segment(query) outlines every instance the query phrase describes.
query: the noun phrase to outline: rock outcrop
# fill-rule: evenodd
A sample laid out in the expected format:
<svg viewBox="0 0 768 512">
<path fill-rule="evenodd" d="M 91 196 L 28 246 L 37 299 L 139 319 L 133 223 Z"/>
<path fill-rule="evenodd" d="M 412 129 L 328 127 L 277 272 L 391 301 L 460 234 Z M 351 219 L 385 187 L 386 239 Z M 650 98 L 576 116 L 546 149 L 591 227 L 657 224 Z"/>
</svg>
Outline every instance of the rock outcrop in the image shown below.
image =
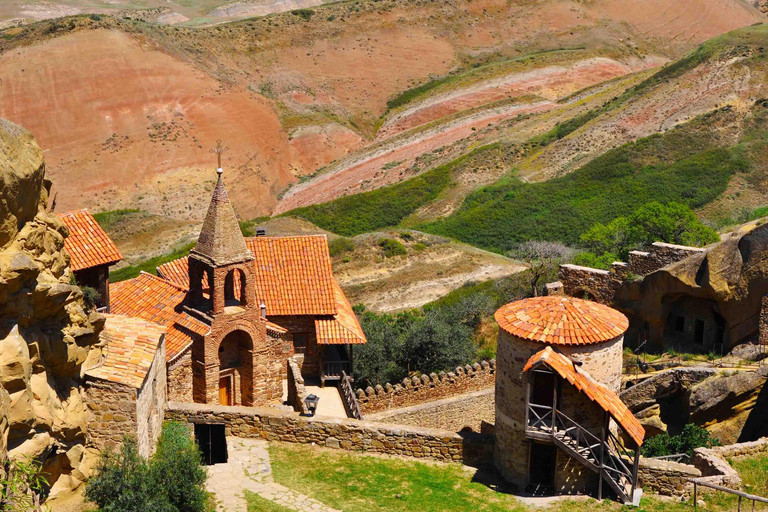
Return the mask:
<svg viewBox="0 0 768 512">
<path fill-rule="evenodd" d="M 99 333 L 105 321 L 102 316 L 85 308 L 81 290 L 71 283 L 69 258 L 63 249 L 67 229 L 58 217 L 46 211 L 50 183 L 44 178 L 45 166 L 42 152 L 28 131 L 0 118 L 0 457 L 25 459 L 33 458 L 43 463 L 51 488 L 49 504 L 55 509 L 57 500 L 77 491 L 91 471 L 98 454 L 86 447 L 88 431 L 87 414 L 81 383 L 81 370 L 86 360 L 100 358 Z"/>
</svg>

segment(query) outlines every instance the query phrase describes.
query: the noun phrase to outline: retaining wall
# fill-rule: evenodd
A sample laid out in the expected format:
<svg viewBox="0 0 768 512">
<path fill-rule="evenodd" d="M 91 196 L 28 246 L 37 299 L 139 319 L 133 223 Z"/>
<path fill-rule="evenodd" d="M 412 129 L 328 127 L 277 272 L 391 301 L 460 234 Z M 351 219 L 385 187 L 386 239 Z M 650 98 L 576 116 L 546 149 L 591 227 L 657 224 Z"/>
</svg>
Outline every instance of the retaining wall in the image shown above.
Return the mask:
<svg viewBox="0 0 768 512">
<path fill-rule="evenodd" d="M 389 454 L 456 462 L 473 465 L 489 463 L 492 459 L 494 436 L 470 433 L 460 435 L 451 431 L 379 423 L 360 420 L 316 416 L 306 417 L 294 412 L 268 408 L 246 407 L 170 402 L 166 411 L 166 419 L 194 423 L 216 423 L 225 425 L 226 434 L 237 437 L 252 438 L 298 443 L 313 443 L 326 447 L 353 451 Z"/>
<path fill-rule="evenodd" d="M 400 383 L 394 385 L 387 383 L 383 386 L 369 387 L 365 389 L 357 389 L 356 394 L 363 416 L 391 409 L 398 409 L 481 390 L 492 389 L 495 385 L 495 372 L 496 364 L 495 360 L 491 360 L 455 368 L 453 372 L 424 374 L 419 377 L 406 378 Z"/>
</svg>

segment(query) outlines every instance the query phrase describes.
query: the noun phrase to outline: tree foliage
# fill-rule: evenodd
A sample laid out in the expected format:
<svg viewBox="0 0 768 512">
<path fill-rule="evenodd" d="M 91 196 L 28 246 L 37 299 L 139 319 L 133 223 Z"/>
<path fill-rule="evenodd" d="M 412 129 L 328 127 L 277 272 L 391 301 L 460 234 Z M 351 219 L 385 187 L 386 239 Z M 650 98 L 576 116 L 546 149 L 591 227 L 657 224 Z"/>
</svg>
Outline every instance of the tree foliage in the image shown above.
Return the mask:
<svg viewBox="0 0 768 512">
<path fill-rule="evenodd" d="M 642 447 L 642 454 L 647 457 L 655 457 L 685 453 L 691 456 L 696 448 L 717 446 L 721 444 L 716 438 L 712 438 L 708 430 L 697 425 L 688 423 L 680 434 L 675 436 L 671 436 L 666 432 L 653 437 L 647 440 Z"/>
<path fill-rule="evenodd" d="M 164 425 L 154 456 L 148 461 L 139 455 L 136 439 L 127 435 L 119 451 L 104 450 L 97 467 L 96 475 L 89 480 L 86 487 L 86 498 L 96 504 L 101 512 L 205 512 L 207 495 L 204 488 L 206 472 L 202 464 L 200 453 L 186 425 L 170 421 Z"/>
<path fill-rule="evenodd" d="M 0 480 L 0 510 L 10 512 L 27 512 L 32 511 L 39 512 L 43 510 L 41 503 L 43 494 L 47 485 L 41 466 L 37 461 L 26 461 L 14 460 L 7 464 L 5 477 Z"/>
</svg>

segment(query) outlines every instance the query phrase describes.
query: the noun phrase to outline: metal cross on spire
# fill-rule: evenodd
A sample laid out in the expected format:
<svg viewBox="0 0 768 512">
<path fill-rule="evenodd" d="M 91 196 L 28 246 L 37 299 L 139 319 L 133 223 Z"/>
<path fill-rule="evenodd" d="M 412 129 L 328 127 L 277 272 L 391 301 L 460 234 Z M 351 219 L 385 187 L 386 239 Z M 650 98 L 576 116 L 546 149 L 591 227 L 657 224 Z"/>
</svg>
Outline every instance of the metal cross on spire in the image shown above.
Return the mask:
<svg viewBox="0 0 768 512">
<path fill-rule="evenodd" d="M 221 157 L 223 153 L 229 150 L 228 146 L 223 148 L 221 140 L 217 140 L 217 144 L 216 147 L 210 150 L 210 153 L 217 155 L 218 163 L 217 168 L 217 172 L 222 173 L 222 166 Z"/>
</svg>

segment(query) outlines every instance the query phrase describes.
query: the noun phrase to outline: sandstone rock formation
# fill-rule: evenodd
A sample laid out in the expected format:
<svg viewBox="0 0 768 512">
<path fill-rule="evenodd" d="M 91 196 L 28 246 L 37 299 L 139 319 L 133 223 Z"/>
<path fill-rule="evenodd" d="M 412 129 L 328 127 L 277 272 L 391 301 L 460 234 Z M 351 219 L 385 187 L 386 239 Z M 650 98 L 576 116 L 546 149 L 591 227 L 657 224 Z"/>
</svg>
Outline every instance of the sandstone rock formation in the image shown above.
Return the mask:
<svg viewBox="0 0 768 512">
<path fill-rule="evenodd" d="M 86 360 L 100 357 L 99 334 L 105 320 L 97 313 L 86 309 L 80 289 L 71 283 L 68 255 L 62 250 L 67 229 L 55 215 L 46 211 L 50 182 L 44 179 L 45 167 L 42 152 L 28 131 L 0 118 L 0 457 L 27 459 L 34 458 L 43 463 L 51 489 L 49 502 L 55 510 L 57 502 L 78 490 L 91 471 L 98 454 L 86 448 L 88 424 L 81 384 L 81 368 Z"/>
</svg>

